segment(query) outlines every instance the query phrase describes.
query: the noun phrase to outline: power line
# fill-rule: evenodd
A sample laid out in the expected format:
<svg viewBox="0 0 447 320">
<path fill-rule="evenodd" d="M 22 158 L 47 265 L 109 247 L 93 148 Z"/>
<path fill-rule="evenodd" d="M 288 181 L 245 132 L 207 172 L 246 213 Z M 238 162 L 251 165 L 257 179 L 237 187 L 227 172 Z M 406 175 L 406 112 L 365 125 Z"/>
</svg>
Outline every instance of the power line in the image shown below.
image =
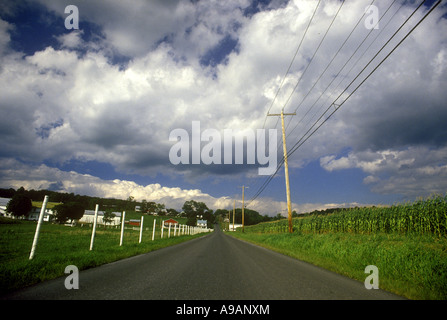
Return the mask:
<svg viewBox="0 0 447 320">
<path fill-rule="evenodd" d="M 326 122 L 327 122 L 332 115 L 341 108 L 341 107 L 360 87 L 382 64 L 403 42 L 420 24 L 436 7 L 440 4 L 442 0 L 439 0 L 409 32 L 405 36 L 380 62 L 360 83 L 340 104 L 334 104 L 341 96 L 351 85 L 366 68 L 369 64 L 363 68 L 359 75 L 351 82 L 348 86 L 334 101 L 328 108 L 324 113 L 314 124 L 311 128 L 315 126 L 318 122 L 327 112 L 333 105 L 335 108 L 323 122 L 317 127 L 304 139 L 305 135 L 311 130 L 309 129 L 303 136 L 292 148 L 288 155 L 290 156 L 292 154 L 300 147 Z M 424 0 L 415 10 L 410 17 L 420 8 L 425 1 Z M 395 34 L 394 33 L 388 42 L 382 47 L 380 51 L 388 44 L 391 39 Z M 408 20 L 408 18 L 404 23 L 399 29 L 398 32 Z M 378 53 L 377 53 L 370 62 L 377 57 Z"/>
<path fill-rule="evenodd" d="M 364 43 L 374 30 L 372 27 L 368 34 L 361 42 L 354 51 L 349 58 L 339 70 L 337 73 L 315 101 L 300 120 L 297 123 L 294 128 L 290 131 L 288 135 L 292 133 L 304 119 L 329 88 L 332 84 L 339 76 L 340 74 Z M 348 76 L 352 70 L 356 65 L 364 54 L 375 41 L 382 32 L 391 21 L 400 9 L 404 4 L 403 2 L 399 8 L 388 21 L 385 26 L 379 33 L 364 52 L 354 64 L 348 73 Z M 384 13 L 377 23 L 378 24 L 385 16 L 392 6 L 396 1 L 394 0 Z M 357 26 L 358 26 L 359 22 L 358 22 L 352 31 L 350 35 L 351 35 Z M 312 90 L 315 85 L 321 77 L 321 74 L 320 76 L 311 89 Z M 301 101 L 300 105 L 301 105 L 310 92 L 310 90 L 305 98 Z M 336 90 L 343 80 L 342 79 L 334 90 Z M 345 44 L 348 39 L 349 35 L 345 41 Z M 326 71 L 329 66 L 329 64 L 324 72 Z M 359 21 L 361 21 L 364 15 L 363 16 Z M 317 114 L 314 114 L 313 118 Z M 297 110 L 299 106 L 295 109 Z M 291 123 L 289 121 L 288 125 Z M 339 50 L 341 50 L 341 46 Z"/>
<path fill-rule="evenodd" d="M 264 129 L 267 119 L 269 113 L 280 91 L 289 72 L 298 53 L 301 47 L 307 33 L 313 21 L 321 2 L 321 0 L 319 0 L 315 8 L 314 8 L 312 16 L 307 25 L 304 33 L 292 59 L 286 72 L 273 100 L 272 101 L 267 113 L 265 119 L 263 126 Z M 274 127 L 276 128 L 278 124 L 279 120 L 278 118 L 277 121 Z M 282 162 L 285 159 L 283 158 Z M 282 144 L 282 139 L 281 142 Z"/>
<path fill-rule="evenodd" d="M 297 49 L 296 50 L 292 60 L 291 61 L 285 74 L 282 81 L 270 106 L 268 110 L 267 114 L 269 113 L 281 89 L 288 74 L 299 51 L 306 35 L 315 15 L 320 4 L 321 0 L 319 0 L 314 10 L 310 20 L 306 28 L 302 38 Z M 264 129 L 267 118 L 267 116 L 266 116 L 263 127 Z"/>
<path fill-rule="evenodd" d="M 318 119 L 308 130 L 302 137 L 294 146 L 296 146 L 305 136 L 322 118 L 335 103 L 347 90 L 358 78 L 366 69 L 372 62 L 389 43 L 397 34 L 403 27 L 411 18 L 425 2 L 427 0 L 423 0 L 422 2 L 412 13 L 402 24 L 394 33 L 388 40 L 366 65 L 349 84 L 339 95 L 334 101 Z M 366 37 L 358 47 L 348 61 L 350 60 L 360 47 L 366 39 Z M 343 70 L 347 63 L 342 67 L 337 75 L 338 76 L 342 70 Z M 295 126 L 292 131 L 297 127 Z M 369 34 L 371 34 L 372 29 Z M 330 84 L 333 82 L 332 80 Z"/>
<path fill-rule="evenodd" d="M 308 92 L 303 98 L 296 108 L 294 112 L 298 112 L 297 111 L 302 104 L 319 81 L 326 72 L 332 63 L 345 45 L 354 32 L 355 30 L 363 19 L 366 13 L 366 11 L 359 19 L 356 24 L 342 44 L 329 62 L 326 67 L 314 83 Z M 371 6 L 374 4 L 375 0 L 373 0 L 370 5 Z M 397 0 L 394 0 L 393 3 L 396 1 Z M 373 30 L 372 28 L 371 31 Z"/>
<path fill-rule="evenodd" d="M 304 75 L 307 71 L 312 62 L 320 48 L 326 37 L 333 24 L 339 13 L 345 2 L 343 1 L 337 11 L 326 31 L 324 35 L 318 45 L 313 55 L 310 60 L 305 69 L 301 75 L 297 83 L 289 97 L 283 107 L 282 110 L 284 110 L 289 101 L 290 101 L 291 97 L 300 83 Z"/>
<path fill-rule="evenodd" d="M 323 36 L 314 52 L 305 69 L 298 79 L 297 83 L 289 96 L 282 109 L 283 112 L 285 108 L 294 93 L 299 85 L 304 75 L 307 71 L 312 62 L 320 48 L 326 37 L 333 25 L 335 21 L 345 2 L 344 0 L 343 0 L 332 20 L 325 32 L 324 36 Z M 277 125 L 279 120 L 279 119 L 278 119 L 275 125 L 275 129 Z M 278 137 L 278 143 L 282 143 L 282 141 L 279 141 L 280 137 L 279 139 Z"/>
<path fill-rule="evenodd" d="M 308 140 L 322 125 L 328 121 L 335 112 L 339 110 L 344 103 L 361 87 L 364 83 L 389 57 L 406 39 L 426 18 L 443 0 L 439 0 L 419 21 L 379 63 L 360 83 L 339 105 L 335 103 L 342 95 L 364 71 L 378 55 L 389 43 L 415 13 L 425 2 L 427 0 L 424 0 L 412 13 L 392 36 L 368 63 L 350 83 L 345 89 L 334 101 L 311 127 L 292 148 L 286 156 L 290 156 Z M 284 162 L 284 157 L 277 166 L 276 171 L 268 177 L 261 187 L 252 198 L 247 206 L 251 204 L 263 191 L 277 173 Z M 334 111 L 306 137 L 306 136 L 330 109 L 333 105 L 335 107 Z"/>
<path fill-rule="evenodd" d="M 326 68 L 323 72 L 310 90 L 309 92 L 310 92 L 321 77 L 327 70 L 335 58 L 349 39 L 357 27 L 363 19 L 366 13 L 363 13 L 363 14 L 358 21 L 348 36 L 345 40 L 342 45 L 338 50 L 329 63 Z M 344 3 L 343 1 L 327 29 L 324 36 L 321 40 L 306 68 L 302 75 L 305 73 L 312 61 L 319 49 L 322 43 L 326 37 L 328 33 L 340 11 Z M 298 86 L 301 79 L 300 77 L 300 79 L 289 97 L 289 98 L 286 103 L 287 104 L 290 99 L 291 96 Z M 278 140 L 278 144 L 282 145 L 282 141 L 279 137 Z M 260 188 L 264 191 L 265 187 L 263 184 Z M 375 0 L 371 0 L 373 1 L 369 4 L 374 5 Z M 281 161 L 281 166 L 283 162 L 284 164 L 284 156 Z M 275 127 L 276 127 L 279 121 L 279 119 L 278 119 L 276 125 L 275 123 Z M 298 107 L 295 109 L 295 113 L 297 111 Z M 310 22 L 309 23 L 307 27 L 308 28 L 309 28 Z M 314 15 L 315 13 L 317 8 L 315 8 Z M 312 22 L 313 17 L 313 15 L 311 20 Z M 287 136 L 291 135 L 289 133 Z M 276 174 L 278 170 L 274 173 Z M 270 108 L 272 107 L 273 103 L 272 104 Z M 307 34 L 307 30 L 306 28 L 306 32 Z M 267 114 L 266 119 L 268 115 L 269 114 Z M 287 125 L 286 130 L 288 126 L 289 125 Z M 296 127 L 292 130 L 293 131 Z M 304 101 L 305 97 L 303 100 Z M 264 124 L 265 126 L 265 121 Z M 299 121 L 298 124 L 300 123 Z"/>
</svg>

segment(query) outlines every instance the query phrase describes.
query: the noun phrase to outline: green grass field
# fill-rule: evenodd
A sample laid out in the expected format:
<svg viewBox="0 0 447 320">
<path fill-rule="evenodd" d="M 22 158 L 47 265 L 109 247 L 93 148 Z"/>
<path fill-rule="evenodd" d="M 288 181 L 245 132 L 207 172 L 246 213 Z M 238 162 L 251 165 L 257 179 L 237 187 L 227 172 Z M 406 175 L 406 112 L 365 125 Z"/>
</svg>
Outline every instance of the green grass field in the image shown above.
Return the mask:
<svg viewBox="0 0 447 320">
<path fill-rule="evenodd" d="M 288 233 L 288 221 L 284 220 L 245 227 L 244 233 L 239 229 L 229 234 L 296 258 L 364 282 L 367 276 L 364 272 L 366 265 L 376 265 L 379 270 L 379 287 L 411 299 L 447 300 L 447 197 L 436 197 L 412 203 L 399 205 L 386 208 L 359 208 L 328 214 L 309 215 L 293 219 L 294 233 Z"/>
<path fill-rule="evenodd" d="M 171 236 L 168 240 L 168 233 L 165 229 L 163 239 L 160 238 L 160 221 L 167 217 L 157 217 L 157 231 L 153 242 L 152 237 L 153 218 L 145 215 L 142 242 L 139 244 L 139 230 L 125 229 L 122 246 L 119 246 L 120 240 L 120 228 L 97 226 L 93 250 L 89 251 L 92 232 L 92 228 L 86 225 L 82 226 L 71 227 L 43 222 L 34 259 L 29 261 L 29 256 L 36 228 L 37 222 L 12 220 L 5 218 L 0 218 L 0 292 L 5 292 L 64 275 L 66 265 L 75 265 L 81 270 L 97 266 L 132 256 L 145 253 L 202 236 L 203 234 L 174 236 L 171 229 Z"/>
</svg>

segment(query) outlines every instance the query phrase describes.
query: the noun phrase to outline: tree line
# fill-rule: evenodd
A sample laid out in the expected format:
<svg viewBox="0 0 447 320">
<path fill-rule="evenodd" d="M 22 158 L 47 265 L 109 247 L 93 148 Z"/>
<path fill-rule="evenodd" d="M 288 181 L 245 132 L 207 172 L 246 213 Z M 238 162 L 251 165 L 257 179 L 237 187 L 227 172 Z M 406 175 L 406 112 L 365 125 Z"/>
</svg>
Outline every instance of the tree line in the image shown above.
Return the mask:
<svg viewBox="0 0 447 320">
<path fill-rule="evenodd" d="M 0 197 L 11 198 L 6 210 L 16 216 L 25 216 L 32 210 L 32 201 L 42 201 L 47 194 L 50 202 L 60 203 L 53 208 L 56 213 L 55 217 L 57 222 L 64 223 L 70 219 L 80 219 L 83 215 L 86 208 L 94 208 L 98 203 L 101 210 L 109 214 L 113 211 L 134 211 L 137 206 L 142 214 L 154 214 L 177 217 L 180 216 L 187 218 L 187 225 L 195 226 L 198 220 L 206 220 L 209 228 L 212 228 L 214 224 L 226 218 L 230 217 L 230 221 L 233 222 L 233 210 L 221 209 L 213 210 L 207 207 L 205 203 L 192 200 L 185 201 L 181 212 L 172 208 L 166 208 L 164 204 L 157 203 L 145 200 L 137 201 L 131 195 L 127 200 L 119 199 L 94 197 L 69 193 L 64 193 L 47 190 L 25 190 L 22 186 L 16 190 L 12 188 L 6 189 L 0 187 Z M 260 214 L 256 211 L 245 207 L 244 212 L 244 224 L 248 226 L 263 222 L 284 219 L 282 215 L 278 213 L 275 217 Z M 242 224 L 242 209 L 238 207 L 235 211 L 235 224 Z"/>
</svg>

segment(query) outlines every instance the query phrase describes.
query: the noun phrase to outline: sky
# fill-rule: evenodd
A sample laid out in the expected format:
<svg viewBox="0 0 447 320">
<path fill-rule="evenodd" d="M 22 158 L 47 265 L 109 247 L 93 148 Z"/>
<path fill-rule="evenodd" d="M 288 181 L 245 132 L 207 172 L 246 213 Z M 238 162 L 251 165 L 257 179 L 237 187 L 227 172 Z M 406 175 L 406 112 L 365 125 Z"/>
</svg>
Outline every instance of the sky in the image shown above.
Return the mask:
<svg viewBox="0 0 447 320">
<path fill-rule="evenodd" d="M 447 5 L 443 2 L 407 37 L 383 63 L 378 65 L 432 7 L 436 1 L 427 1 L 416 11 L 422 1 L 362 0 L 354 1 L 322 0 L 150 1 L 0 0 L 0 188 L 44 189 L 93 196 L 154 201 L 179 210 L 186 200 L 204 201 L 210 209 L 241 207 L 243 185 L 246 207 L 268 215 L 287 214 L 284 165 L 272 176 L 260 174 L 259 168 L 280 165 L 283 155 L 280 117 L 266 114 L 296 113 L 285 117 L 285 126 L 292 208 L 298 212 L 337 207 L 393 204 L 447 192 Z M 242 161 L 237 162 L 236 139 L 252 132 L 256 139 L 244 143 Z M 65 10 L 71 4 L 78 10 Z"/>
</svg>

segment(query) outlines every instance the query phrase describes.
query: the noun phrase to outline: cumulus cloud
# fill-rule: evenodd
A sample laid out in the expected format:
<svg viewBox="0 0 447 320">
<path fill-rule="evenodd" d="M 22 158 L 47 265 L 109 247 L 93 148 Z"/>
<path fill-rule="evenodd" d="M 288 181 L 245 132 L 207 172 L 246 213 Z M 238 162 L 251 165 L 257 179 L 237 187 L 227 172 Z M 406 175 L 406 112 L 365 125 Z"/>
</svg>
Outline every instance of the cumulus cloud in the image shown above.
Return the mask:
<svg viewBox="0 0 447 320">
<path fill-rule="evenodd" d="M 1 187 L 11 187 L 18 188 L 22 186 L 26 189 L 42 189 L 108 198 L 126 199 L 130 196 L 134 197 L 137 201 L 147 200 L 165 204 L 168 208 L 173 208 L 180 209 L 185 201 L 190 200 L 203 201 L 211 208 L 215 209 L 229 206 L 231 201 L 224 197 L 216 198 L 197 189 L 182 189 L 177 187 L 171 188 L 162 186 L 156 183 L 143 186 L 131 181 L 116 179 L 110 180 L 106 180 L 87 174 L 82 174 L 72 171 L 68 172 L 47 166 L 43 164 L 36 166 L 28 165 L 15 160 L 1 160 L 0 178 L 1 176 Z"/>
<path fill-rule="evenodd" d="M 433 148 L 422 146 L 410 147 L 399 151 L 394 150 L 351 152 L 346 156 L 338 158 L 334 156 L 327 156 L 320 159 L 320 165 L 327 171 L 343 170 L 357 168 L 368 174 L 363 181 L 366 184 L 371 186 L 373 191 L 382 194 L 402 194 L 409 198 L 414 198 L 420 196 L 429 196 L 433 194 L 445 194 L 447 189 L 447 147 Z"/>
<path fill-rule="evenodd" d="M 198 189 L 184 189 L 177 187 L 165 187 L 157 183 L 145 185 L 139 184 L 133 181 L 116 179 L 110 180 L 105 180 L 89 174 L 81 174 L 74 171 L 67 172 L 43 164 L 39 165 L 31 165 L 10 159 L 2 159 L 0 163 L 0 187 L 5 188 L 12 187 L 16 189 L 23 187 L 28 190 L 35 189 L 41 189 L 107 198 L 126 199 L 132 196 L 138 201 L 146 200 L 164 204 L 168 208 L 181 209 L 185 201 L 192 200 L 203 202 L 211 209 L 232 209 L 235 200 L 228 197 L 215 197 Z M 258 211 L 262 215 L 275 216 L 278 212 L 285 217 L 287 216 L 287 203 L 283 201 L 277 201 L 268 197 L 264 197 L 253 201 L 250 205 L 250 209 Z M 308 203 L 300 204 L 292 203 L 292 209 L 299 213 L 304 213 L 316 210 L 323 210 L 331 208 L 341 208 L 367 205 L 356 203 Z M 242 207 L 242 200 L 236 199 L 236 208 Z"/>
<path fill-rule="evenodd" d="M 0 91 L 2 116 L 0 120 L 1 158 L 18 159 L 36 164 L 46 161 L 61 163 L 71 160 L 108 162 L 119 172 L 154 176 L 160 173 L 188 178 L 244 174 L 249 178 L 258 168 L 231 166 L 173 166 L 169 161 L 169 133 L 176 128 L 189 129 L 193 120 L 201 121 L 202 128 L 225 129 L 262 128 L 266 115 L 316 5 L 315 1 L 273 1 L 266 5 L 243 0 L 219 2 L 155 1 L 135 1 L 131 4 L 115 1 L 70 1 L 79 7 L 81 30 L 59 33 L 53 37 L 58 43 L 27 55 L 12 49 L 12 31 L 21 27 L 0 19 Z M 290 166 L 302 167 L 309 161 L 321 158 L 321 166 L 330 171 L 360 167 L 367 175 L 364 181 L 376 192 L 416 192 L 404 188 L 404 172 L 425 182 L 428 190 L 442 190 L 445 159 L 438 156 L 444 153 L 447 139 L 445 106 L 447 77 L 445 4 L 425 22 L 362 87 L 337 114 L 290 159 Z M 370 31 L 361 23 L 320 80 L 318 78 L 363 13 L 368 1 L 358 1 L 344 4 L 339 16 L 309 67 L 314 51 L 339 7 L 340 1 L 323 1 L 309 32 L 271 109 L 275 113 L 287 102 L 286 110 L 297 111 L 297 116 L 286 119 L 289 145 L 293 145 L 346 85 L 324 91 L 356 47 Z M 388 28 L 385 19 L 373 34 L 384 32 L 365 54 L 351 75 L 343 69 L 342 80 L 349 81 L 412 11 L 415 5 L 397 3 L 388 14 L 396 13 Z M 63 25 L 65 3 L 54 0 L 37 1 L 48 12 L 39 14 Z M 115 188 L 125 183 L 99 180 L 93 192 L 98 193 L 100 184 Z M 13 1 L 6 1 L 9 17 L 18 11 Z M 268 118 L 265 126 L 279 128 L 277 119 Z M 347 157 L 337 157 L 347 146 L 353 151 Z M 147 187 L 135 186 L 135 192 L 149 193 Z M 384 14 L 388 4 L 379 2 L 379 12 Z M 429 159 L 436 154 L 438 163 Z"/>
</svg>

